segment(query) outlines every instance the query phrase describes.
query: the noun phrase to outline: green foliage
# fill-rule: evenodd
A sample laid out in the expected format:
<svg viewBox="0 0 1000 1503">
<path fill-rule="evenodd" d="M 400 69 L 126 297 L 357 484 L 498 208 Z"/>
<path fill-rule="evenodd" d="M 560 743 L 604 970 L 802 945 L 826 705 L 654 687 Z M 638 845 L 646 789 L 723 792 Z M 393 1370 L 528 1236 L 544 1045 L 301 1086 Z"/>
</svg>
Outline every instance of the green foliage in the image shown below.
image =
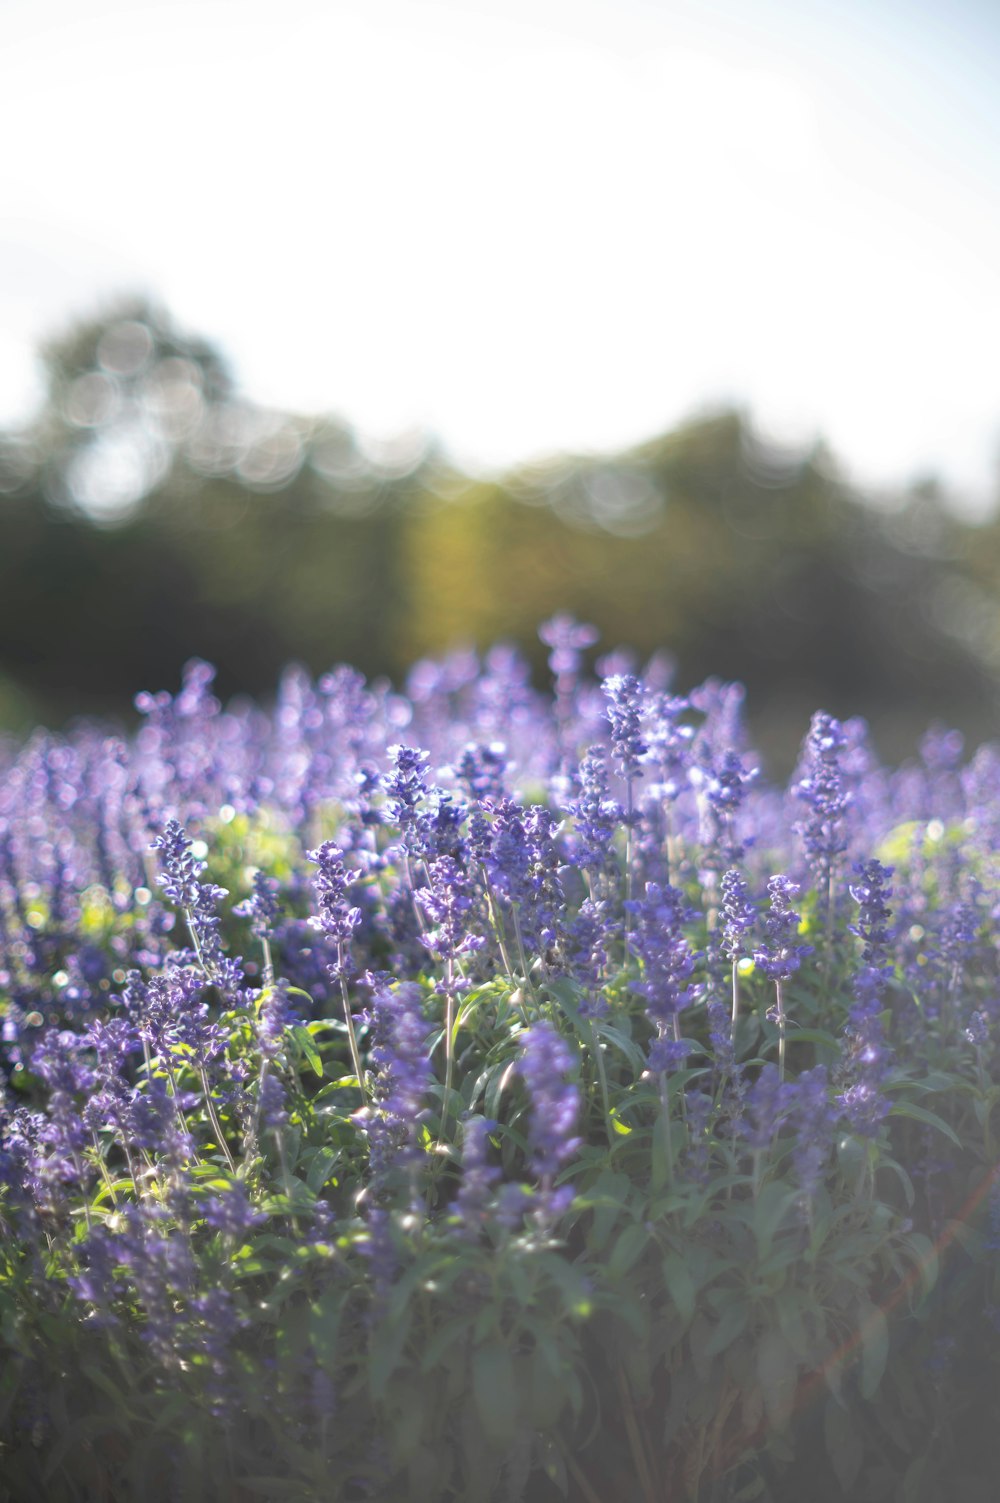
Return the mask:
<svg viewBox="0 0 1000 1503">
<path fill-rule="evenodd" d="M 123 713 L 136 684 L 167 682 L 184 656 L 205 655 L 218 665 L 224 692 L 263 692 L 287 661 L 303 661 L 314 673 L 348 660 L 368 674 L 402 674 L 418 653 L 514 638 L 542 664 L 535 624 L 558 608 L 595 622 L 608 641 L 628 643 L 643 654 L 668 647 L 688 682 L 714 672 L 746 682 L 761 713 L 760 734 L 787 758 L 783 721 L 801 721 L 818 700 L 859 709 L 899 749 L 934 715 L 986 732 L 1000 654 L 980 623 L 993 602 L 992 531 L 962 528 L 927 491 L 889 515 L 871 509 L 836 478 L 824 454 L 774 455 L 738 413 L 712 415 L 621 455 L 565 460 L 484 482 L 462 476 L 427 448 L 393 464 L 368 458 L 344 423 L 261 413 L 236 398 L 218 352 L 177 330 L 163 311 L 132 303 L 70 331 L 47 351 L 50 400 L 31 432 L 0 435 L 0 654 L 5 680 L 0 717 L 25 725 L 33 708 L 50 723 L 80 710 Z M 152 435 L 158 459 L 135 455 L 136 493 L 94 515 L 105 459 L 133 442 L 137 426 Z"/>
</svg>

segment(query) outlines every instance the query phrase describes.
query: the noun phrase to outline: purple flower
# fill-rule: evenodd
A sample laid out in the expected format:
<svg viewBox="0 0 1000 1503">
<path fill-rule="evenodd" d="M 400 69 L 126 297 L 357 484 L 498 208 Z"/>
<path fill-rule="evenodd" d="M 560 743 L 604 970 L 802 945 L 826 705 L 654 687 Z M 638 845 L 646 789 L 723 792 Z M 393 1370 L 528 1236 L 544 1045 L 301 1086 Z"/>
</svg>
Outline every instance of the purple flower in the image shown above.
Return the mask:
<svg viewBox="0 0 1000 1503">
<path fill-rule="evenodd" d="M 199 876 L 206 863 L 194 859 L 191 843 L 180 823 L 173 819 L 168 819 L 162 834 L 155 838 L 151 848 L 160 851 L 161 872 L 159 882 L 169 900 L 185 910 L 193 910 L 199 900 L 200 892 Z"/>
<path fill-rule="evenodd" d="M 724 873 L 721 884 L 722 952 L 733 964 L 746 952 L 745 938 L 753 929 L 757 919 L 756 907 L 750 899 L 746 884 L 740 872 L 733 867 Z"/>
<path fill-rule="evenodd" d="M 525 825 L 525 814 L 519 805 L 506 797 L 493 807 L 493 822 L 487 827 L 489 842 L 484 861 L 491 884 L 495 892 L 513 904 L 525 902 L 531 893 L 531 852 Z"/>
<path fill-rule="evenodd" d="M 744 801 L 746 790 L 757 779 L 759 768 L 746 770 L 740 757 L 730 749 L 715 761 L 711 760 L 708 747 L 702 746 L 702 760 L 689 769 L 689 779 L 697 795 L 700 817 L 700 837 L 704 852 L 704 865 L 711 870 L 718 870 L 721 866 L 740 860 L 744 853 L 743 844 L 737 840 L 734 830 L 734 821 Z"/>
<path fill-rule="evenodd" d="M 583 651 L 597 642 L 600 634 L 595 627 L 579 622 L 569 613 L 558 613 L 537 628 L 540 640 L 552 649 L 548 661 L 550 669 L 559 686 L 573 680 L 579 672 Z"/>
<path fill-rule="evenodd" d="M 251 896 L 233 908 L 233 915 L 249 919 L 251 930 L 257 939 L 268 938 L 281 912 L 281 905 L 277 897 L 279 883 L 258 869 L 253 875 Z"/>
<path fill-rule="evenodd" d="M 274 1073 L 268 1072 L 261 1075 L 258 1090 L 258 1112 L 260 1122 L 265 1129 L 279 1132 L 288 1122 L 287 1098 L 284 1086 Z"/>
<path fill-rule="evenodd" d="M 578 796 L 568 801 L 568 811 L 573 816 L 578 862 L 596 874 L 607 871 L 614 863 L 614 836 L 624 817 L 621 805 L 610 795 L 604 748 L 598 745 L 590 748 L 580 763 Z"/>
<path fill-rule="evenodd" d="M 791 1105 L 791 1084 L 781 1080 L 777 1067 L 768 1062 L 762 1067 L 758 1076 L 747 1092 L 745 1113 L 741 1124 L 750 1149 L 755 1153 L 766 1152 L 786 1117 Z"/>
<path fill-rule="evenodd" d="M 572 1196 L 572 1192 L 553 1192 L 552 1182 L 561 1167 L 576 1153 L 581 1141 L 574 1133 L 580 1110 L 579 1090 L 576 1083 L 563 1079 L 572 1071 L 575 1061 L 568 1044 L 547 1021 L 540 1021 L 522 1034 L 519 1068 L 528 1090 L 531 1106 L 528 1137 L 532 1171 L 542 1187 L 543 1213 L 554 1215 L 562 1211 Z"/>
<path fill-rule="evenodd" d="M 505 777 L 508 764 L 506 745 L 502 742 L 496 741 L 488 744 L 470 743 L 464 748 L 455 770 L 456 776 L 467 789 L 472 797 L 478 800 L 498 800 L 506 796 Z"/>
<path fill-rule="evenodd" d="M 489 1162 L 489 1136 L 497 1124 L 480 1117 L 470 1117 L 464 1121 L 462 1139 L 462 1172 L 460 1185 L 454 1204 L 454 1212 L 460 1222 L 463 1236 L 475 1239 L 487 1221 L 494 1194 L 494 1188 L 501 1175 L 500 1166 Z"/>
<path fill-rule="evenodd" d="M 611 746 L 619 774 L 628 786 L 641 774 L 641 760 L 648 748 L 641 731 L 642 687 L 638 679 L 632 674 L 615 674 L 605 679 L 602 688 L 608 702 L 607 715 L 611 730 Z"/>
<path fill-rule="evenodd" d="M 817 712 L 813 717 L 804 750 L 804 770 L 792 792 L 808 805 L 808 815 L 794 827 L 802 837 L 808 864 L 821 891 L 828 890 L 833 871 L 846 848 L 845 817 L 850 801 L 841 769 L 841 754 L 848 743 L 841 722 L 825 712 Z"/>
<path fill-rule="evenodd" d="M 202 1204 L 201 1209 L 206 1225 L 212 1230 L 231 1238 L 241 1237 L 267 1219 L 265 1214 L 254 1210 L 247 1196 L 244 1186 L 235 1181 L 228 1189 L 210 1196 Z"/>
<path fill-rule="evenodd" d="M 566 961 L 570 974 L 588 990 L 589 994 L 581 1003 L 581 1013 L 599 1015 L 607 1012 L 607 1003 L 600 995 L 599 989 L 608 964 L 610 946 L 615 938 L 610 929 L 607 905 L 603 902 L 594 902 L 587 897 L 580 906 L 566 934 Z"/>
<path fill-rule="evenodd" d="M 796 884 L 782 874 L 770 878 L 767 886 L 770 902 L 769 909 L 763 918 L 764 937 L 762 943 L 753 955 L 755 965 L 767 976 L 778 983 L 789 980 L 799 968 L 804 957 L 812 952 L 812 946 L 794 943 L 794 937 L 798 933 L 800 918 L 791 905 L 800 890 Z"/>
<path fill-rule="evenodd" d="M 312 923 L 325 934 L 335 948 L 335 958 L 327 967 L 330 977 L 336 981 L 355 973 L 350 951 L 352 936 L 361 919 L 361 909 L 349 901 L 349 890 L 361 875 L 360 871 L 345 869 L 343 853 L 333 841 L 327 841 L 319 848 L 308 853 L 307 859 L 318 867 L 314 882 L 318 900 L 319 913 Z"/>
<path fill-rule="evenodd" d="M 387 813 L 389 818 L 399 829 L 404 847 L 413 854 L 422 854 L 425 841 L 421 837 L 420 808 L 429 796 L 427 778 L 428 752 L 403 745 L 395 745 L 388 748 L 388 754 L 393 760 L 392 770 L 384 776 L 383 783 L 387 796 Z"/>
<path fill-rule="evenodd" d="M 933 774 L 949 772 L 954 773 L 960 768 L 964 749 L 964 737 L 960 731 L 951 729 L 938 721 L 929 727 L 920 743 L 919 750 L 921 760 L 929 772 Z"/>
<path fill-rule="evenodd" d="M 629 936 L 631 946 L 642 963 L 642 979 L 632 983 L 633 989 L 646 998 L 646 1012 L 658 1035 L 650 1048 L 650 1069 L 657 1073 L 676 1064 L 679 1058 L 674 1021 L 689 1000 L 689 981 L 697 961 L 682 931 L 682 924 L 694 917 L 677 888 L 647 882 L 644 897 L 626 904 L 627 910 L 634 916 L 635 926 Z"/>
<path fill-rule="evenodd" d="M 261 1053 L 267 1059 L 274 1059 L 280 1051 L 285 1029 L 293 1019 L 286 983 L 280 981 L 263 993 L 258 1006 L 255 1031 Z"/>
<path fill-rule="evenodd" d="M 978 1010 L 972 1013 L 965 1031 L 965 1037 L 969 1043 L 980 1049 L 984 1048 L 988 1045 L 990 1036 L 990 1028 L 989 1019 L 985 1013 Z"/>
<path fill-rule="evenodd" d="M 373 1031 L 371 1060 L 377 1071 L 373 1105 L 364 1119 L 369 1140 L 371 1172 L 378 1192 L 386 1188 L 391 1173 L 397 1169 L 416 1170 L 422 1157 L 416 1141 L 417 1128 L 425 1113 L 425 1100 L 433 1078 L 426 1046 L 428 1027 L 423 1015 L 421 987 L 409 982 L 378 992 L 369 1008 Z"/>
<path fill-rule="evenodd" d="M 647 792 L 652 796 L 672 804 L 687 785 L 692 743 L 695 735 L 694 727 L 682 722 L 681 717 L 692 709 L 688 699 L 659 692 L 650 697 L 645 731 L 648 744 L 648 762 L 654 771 L 655 783 Z"/>
<path fill-rule="evenodd" d="M 889 1109 L 889 1103 L 880 1093 L 887 1066 L 887 1054 L 881 1017 L 881 996 L 891 969 L 886 959 L 891 911 L 886 903 L 893 891 L 886 883 L 892 872 L 876 860 L 855 866 L 857 880 L 849 890 L 859 906 L 858 922 L 850 928 L 863 942 L 862 963 L 855 975 L 853 984 L 854 1002 L 850 1012 L 846 1035 L 849 1050 L 845 1067 L 848 1084 L 841 1098 L 842 1107 L 853 1130 L 865 1136 L 873 1136 Z"/>
<path fill-rule="evenodd" d="M 460 864 L 450 856 L 440 856 L 428 866 L 429 885 L 418 889 L 416 898 L 430 925 L 423 935 L 423 943 L 430 952 L 450 963 L 477 952 L 485 943 L 484 936 L 470 931 L 470 921 L 476 909 L 476 896 L 468 875 Z"/>
<path fill-rule="evenodd" d="M 830 1105 L 827 1069 L 821 1065 L 802 1072 L 788 1088 L 791 1105 L 789 1119 L 794 1135 L 792 1157 L 799 1183 L 806 1198 L 814 1195 L 833 1146 L 837 1115 Z"/>
<path fill-rule="evenodd" d="M 862 957 L 866 965 L 877 967 L 884 965 L 890 934 L 888 923 L 891 913 L 886 901 L 892 896 L 892 888 L 887 886 L 887 881 L 893 874 L 893 869 L 884 867 L 879 861 L 873 859 L 865 863 L 857 863 L 854 868 L 856 880 L 849 887 L 851 896 L 860 907 L 856 923 L 850 926 L 850 932 L 862 939 L 864 946 Z"/>
<path fill-rule="evenodd" d="M 160 851 L 161 871 L 159 880 L 167 897 L 184 911 L 199 964 L 208 980 L 222 991 L 233 994 L 240 990 L 244 979 L 240 960 L 226 956 L 221 937 L 221 921 L 217 906 L 227 891 L 213 884 L 200 882 L 200 874 L 205 868 L 205 862 L 194 857 L 191 843 L 182 826 L 175 819 L 169 819 L 161 835 L 152 841 L 152 848 Z"/>
<path fill-rule="evenodd" d="M 694 1184 L 707 1184 L 710 1176 L 710 1163 L 712 1142 L 710 1126 L 714 1108 L 711 1096 L 697 1090 L 687 1090 L 685 1094 L 685 1112 L 687 1127 L 688 1145 L 683 1159 L 687 1176 Z"/>
</svg>

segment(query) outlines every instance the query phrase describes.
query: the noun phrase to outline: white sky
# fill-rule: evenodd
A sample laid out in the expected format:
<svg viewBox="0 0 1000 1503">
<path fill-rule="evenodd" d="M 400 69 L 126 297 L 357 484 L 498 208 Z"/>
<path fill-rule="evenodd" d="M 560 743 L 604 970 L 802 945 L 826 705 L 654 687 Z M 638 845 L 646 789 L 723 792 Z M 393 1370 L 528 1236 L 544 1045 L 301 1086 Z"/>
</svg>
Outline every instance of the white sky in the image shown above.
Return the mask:
<svg viewBox="0 0 1000 1503">
<path fill-rule="evenodd" d="M 654 436 L 705 405 L 736 400 L 779 437 L 823 435 L 859 480 L 887 485 L 933 469 L 972 501 L 997 494 L 1000 454 L 1000 4 L 986 0 L 368 0 L 0 0 L 0 424 L 21 421 L 37 402 L 36 344 L 117 293 L 146 292 L 162 300 L 182 326 L 219 343 L 251 399 L 302 412 L 335 411 L 374 437 L 425 426 L 465 463 L 502 464 L 558 449 L 607 449 Z"/>
</svg>

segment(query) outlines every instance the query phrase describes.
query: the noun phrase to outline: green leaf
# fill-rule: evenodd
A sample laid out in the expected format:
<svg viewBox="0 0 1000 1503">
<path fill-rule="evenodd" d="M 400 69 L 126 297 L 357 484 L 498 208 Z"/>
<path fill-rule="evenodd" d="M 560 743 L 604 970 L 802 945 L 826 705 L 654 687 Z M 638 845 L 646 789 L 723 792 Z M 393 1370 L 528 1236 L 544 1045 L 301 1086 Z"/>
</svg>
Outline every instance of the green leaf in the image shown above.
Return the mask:
<svg viewBox="0 0 1000 1503">
<path fill-rule="evenodd" d="M 476 1350 L 472 1364 L 473 1392 L 480 1420 L 487 1436 L 496 1441 L 509 1439 L 516 1430 L 518 1405 L 513 1360 L 509 1348 L 497 1342 Z"/>
<path fill-rule="evenodd" d="M 754 1203 L 753 1212 L 753 1227 L 760 1261 L 765 1260 L 770 1253 L 775 1235 L 786 1216 L 798 1199 L 799 1191 L 780 1181 L 771 1181 L 763 1187 Z"/>
<path fill-rule="evenodd" d="M 667 1112 L 661 1109 L 654 1122 L 652 1130 L 651 1181 L 653 1191 L 660 1191 L 670 1181 L 676 1145 L 674 1139 L 680 1137 L 680 1132 L 673 1133 L 670 1118 Z"/>
<path fill-rule="evenodd" d="M 565 1379 L 565 1365 L 554 1342 L 548 1337 L 540 1337 L 530 1358 L 528 1374 L 532 1425 L 536 1430 L 550 1429 L 556 1424 L 566 1403 Z"/>
<path fill-rule="evenodd" d="M 333 1366 L 335 1360 L 341 1319 L 345 1298 L 343 1293 L 329 1291 L 310 1303 L 309 1338 L 312 1349 L 321 1365 L 329 1371 Z"/>
<path fill-rule="evenodd" d="M 901 1101 L 893 1104 L 889 1111 L 889 1116 L 901 1116 L 913 1119 L 935 1128 L 944 1134 L 958 1147 L 962 1147 L 961 1141 L 955 1131 L 946 1121 L 936 1114 L 911 1102 Z"/>
<path fill-rule="evenodd" d="M 274 1500 L 287 1500 L 287 1503 L 305 1503 L 313 1495 L 302 1483 L 276 1476 L 250 1476 L 238 1478 L 239 1486 L 250 1493 Z"/>
<path fill-rule="evenodd" d="M 114 1199 L 121 1192 L 133 1192 L 134 1188 L 132 1180 L 128 1178 L 123 1178 L 112 1182 L 110 1185 L 102 1182 L 101 1186 L 91 1202 L 91 1211 L 99 1209 L 103 1202 L 109 1198 Z"/>
<path fill-rule="evenodd" d="M 603 1249 L 615 1225 L 623 1211 L 631 1184 L 628 1176 L 604 1168 L 581 1201 L 583 1207 L 593 1211 L 593 1220 L 587 1239 L 588 1250 L 599 1254 Z"/>
<path fill-rule="evenodd" d="M 469 1319 L 465 1314 L 450 1320 L 438 1328 L 428 1341 L 422 1353 L 420 1371 L 425 1374 L 431 1373 L 447 1350 L 455 1344 L 466 1340 L 470 1333 Z"/>
<path fill-rule="evenodd" d="M 808 1042 L 829 1049 L 832 1055 L 840 1054 L 840 1042 L 835 1036 L 825 1030 L 814 1028 L 796 1028 L 793 1022 L 788 1030 L 787 1039 L 789 1045 L 799 1042 Z"/>
<path fill-rule="evenodd" d="M 877 1306 L 869 1305 L 864 1312 L 859 1333 L 862 1347 L 861 1360 L 860 1390 L 864 1398 L 871 1399 L 877 1390 L 885 1368 L 889 1350 L 889 1334 L 887 1321 L 884 1312 Z"/>
<path fill-rule="evenodd" d="M 679 1254 L 671 1252 L 666 1255 L 662 1264 L 663 1274 L 668 1293 L 684 1324 L 687 1325 L 695 1316 L 697 1287 L 691 1273 L 688 1260 Z"/>
<path fill-rule="evenodd" d="M 931 1503 L 932 1499 L 940 1496 L 935 1479 L 926 1456 L 919 1456 L 912 1461 L 905 1474 L 902 1485 L 902 1503 Z"/>
<path fill-rule="evenodd" d="M 285 989 L 288 995 L 293 996 L 300 996 L 306 999 L 310 1006 L 314 1005 L 312 997 L 310 993 L 296 986 L 288 985 Z"/>
<path fill-rule="evenodd" d="M 635 1042 L 619 1029 L 609 1024 L 597 1022 L 594 1026 L 595 1035 L 626 1056 L 637 1076 L 642 1074 L 646 1065 L 646 1060 L 642 1050 Z"/>
<path fill-rule="evenodd" d="M 94 1364 L 89 1362 L 81 1364 L 80 1370 L 85 1377 L 111 1399 L 120 1413 L 131 1415 L 131 1410 L 125 1394 L 103 1370 Z"/>
<path fill-rule="evenodd" d="M 96 1442 L 95 1450 L 100 1450 L 100 1439 L 105 1435 L 114 1434 L 116 1427 L 113 1421 L 98 1422 L 92 1415 L 88 1414 L 70 1423 L 54 1441 L 45 1458 L 42 1476 L 46 1483 L 51 1482 L 62 1467 L 65 1460 L 70 1457 L 82 1441 Z"/>
<path fill-rule="evenodd" d="M 571 1263 L 561 1254 L 542 1254 L 539 1259 L 540 1268 L 556 1287 L 561 1297 L 564 1313 L 577 1320 L 588 1319 L 593 1309 L 592 1289 L 589 1280 L 577 1265 Z"/>
<path fill-rule="evenodd" d="M 322 1061 L 311 1034 L 301 1025 L 294 1025 L 289 1031 L 315 1073 L 321 1079 L 323 1075 L 323 1066 Z"/>
<path fill-rule="evenodd" d="M 820 1318 L 814 1297 L 804 1291 L 785 1287 L 777 1300 L 778 1321 L 782 1336 L 790 1349 L 804 1364 L 813 1365 L 816 1356 L 815 1343 L 809 1332 L 809 1316 L 814 1315 L 818 1324 Z"/>
<path fill-rule="evenodd" d="M 625 1227 L 615 1243 L 608 1265 L 609 1275 L 613 1281 L 624 1277 L 638 1261 L 648 1245 L 649 1235 L 645 1225 L 634 1223 Z"/>
<path fill-rule="evenodd" d="M 827 1453 L 843 1493 L 850 1496 L 862 1464 L 864 1449 L 859 1427 L 842 1404 L 831 1396 L 827 1401 L 824 1416 L 824 1431 Z"/>
<path fill-rule="evenodd" d="M 912 1208 L 915 1197 L 915 1192 L 912 1181 L 903 1167 L 894 1160 L 883 1155 L 879 1160 L 878 1167 L 879 1172 L 888 1171 L 896 1174 L 902 1188 L 907 1208 Z"/>
<path fill-rule="evenodd" d="M 309 1166 L 306 1181 L 307 1185 L 313 1192 L 318 1194 L 326 1182 L 329 1172 L 340 1156 L 340 1150 L 329 1148 L 322 1148 L 317 1150 Z"/>
<path fill-rule="evenodd" d="M 937 1282 L 939 1270 L 939 1258 L 934 1244 L 927 1235 L 919 1232 L 912 1232 L 904 1239 L 904 1245 L 912 1255 L 919 1275 L 925 1296 L 929 1295 Z"/>
<path fill-rule="evenodd" d="M 762 1475 L 756 1474 L 751 1477 L 732 1494 L 732 1503 L 756 1503 L 760 1500 L 770 1496 L 767 1490 L 767 1485 Z"/>
<path fill-rule="evenodd" d="M 484 1104 L 484 1114 L 488 1119 L 495 1120 L 499 1118 L 499 1101 L 513 1074 L 516 1064 L 516 1060 L 500 1061 L 491 1071 L 485 1093 Z"/>
<path fill-rule="evenodd" d="M 748 1302 L 742 1293 L 737 1293 L 727 1307 L 704 1344 L 704 1354 L 709 1357 L 720 1353 L 728 1348 L 742 1332 L 748 1323 L 750 1311 Z"/>
<path fill-rule="evenodd" d="M 369 1385 L 372 1396 L 377 1400 L 383 1398 L 390 1379 L 399 1365 L 409 1334 L 412 1321 L 413 1307 L 409 1304 L 391 1318 L 384 1318 L 376 1330 L 371 1341 L 369 1367 Z"/>
</svg>

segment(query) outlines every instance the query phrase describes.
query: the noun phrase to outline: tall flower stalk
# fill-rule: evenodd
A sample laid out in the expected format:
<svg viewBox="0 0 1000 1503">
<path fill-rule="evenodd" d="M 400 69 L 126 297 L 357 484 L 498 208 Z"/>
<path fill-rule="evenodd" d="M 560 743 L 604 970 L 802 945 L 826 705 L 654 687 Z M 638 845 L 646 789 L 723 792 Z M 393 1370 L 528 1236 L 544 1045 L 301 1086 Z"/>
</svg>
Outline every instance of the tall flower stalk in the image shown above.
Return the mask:
<svg viewBox="0 0 1000 1503">
<path fill-rule="evenodd" d="M 625 795 L 623 821 L 625 832 L 625 893 L 626 913 L 633 894 L 633 873 L 632 850 L 634 818 L 634 787 L 642 772 L 641 761 L 648 749 L 641 727 L 642 688 L 638 679 L 633 674 L 614 674 L 605 679 L 602 686 L 607 702 L 607 715 L 610 726 L 611 747 L 615 768 L 624 785 Z M 624 936 L 625 964 L 628 960 L 629 935 L 626 921 Z"/>
<path fill-rule="evenodd" d="M 775 875 L 768 881 L 769 908 L 763 917 L 763 940 L 753 957 L 756 966 L 775 984 L 774 1017 L 778 1027 L 778 1082 L 784 1082 L 786 1065 L 787 1018 L 784 1000 L 784 986 L 798 970 L 804 957 L 812 952 L 812 946 L 794 943 L 800 924 L 800 916 L 791 906 L 799 891 L 796 884 L 783 875 Z"/>
<path fill-rule="evenodd" d="M 314 880 L 319 910 L 313 922 L 335 946 L 335 959 L 327 968 L 330 977 L 339 987 L 353 1066 L 362 1098 L 366 1097 L 366 1086 L 347 983 L 355 969 L 351 956 L 351 939 L 361 919 L 360 909 L 349 902 L 349 889 L 360 875 L 359 871 L 346 869 L 343 854 L 332 840 L 310 853 L 308 859 L 318 867 Z"/>
</svg>

